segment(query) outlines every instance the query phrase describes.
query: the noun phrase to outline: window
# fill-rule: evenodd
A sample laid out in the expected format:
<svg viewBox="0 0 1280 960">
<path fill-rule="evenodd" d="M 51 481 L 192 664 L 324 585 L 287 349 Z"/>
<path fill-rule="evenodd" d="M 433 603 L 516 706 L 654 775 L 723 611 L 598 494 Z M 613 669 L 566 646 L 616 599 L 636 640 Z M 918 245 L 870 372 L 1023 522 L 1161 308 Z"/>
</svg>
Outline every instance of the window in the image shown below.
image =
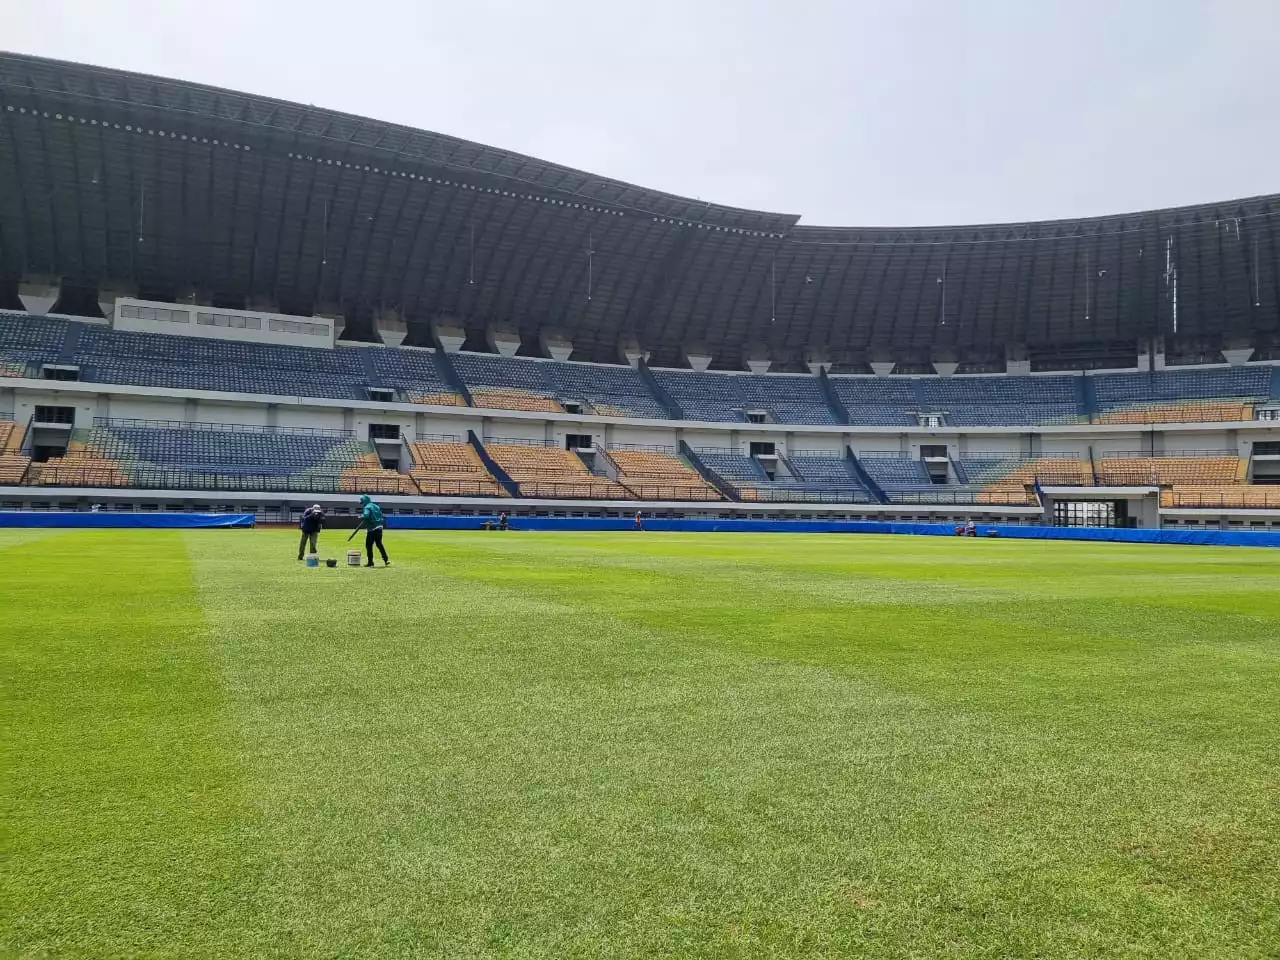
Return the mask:
<svg viewBox="0 0 1280 960">
<path fill-rule="evenodd" d="M 584 435 L 576 434 L 566 434 L 566 449 L 571 450 L 590 450 L 594 448 L 593 437 L 589 434 Z"/>
<path fill-rule="evenodd" d="M 36 405 L 34 412 L 34 422 L 40 424 L 74 425 L 75 417 L 75 406 L 60 406 Z"/>
<path fill-rule="evenodd" d="M 945 426 L 945 418 L 939 414 L 919 414 L 919 425 L 928 428 L 939 428 Z"/>
<path fill-rule="evenodd" d="M 750 455 L 754 457 L 767 456 L 776 456 L 775 446 L 774 442 L 755 441 L 750 442 Z"/>
<path fill-rule="evenodd" d="M 570 401 L 564 401 L 562 405 L 567 413 L 574 414 L 583 414 L 583 409 L 581 402 Z"/>
<path fill-rule="evenodd" d="M 920 450 L 920 455 L 922 459 L 944 459 L 948 458 L 948 447 L 945 445 L 921 445 Z"/>
<path fill-rule="evenodd" d="M 373 401 L 382 402 L 393 402 L 395 398 L 394 390 L 388 388 L 368 387 L 367 392 L 368 398 Z"/>
<path fill-rule="evenodd" d="M 120 318 L 168 322 L 190 323 L 190 315 L 187 310 L 144 306 L 129 304 L 123 304 L 120 308 Z"/>
<path fill-rule="evenodd" d="M 42 369 L 42 379 L 64 381 L 79 381 L 79 368 L 75 366 L 59 366 L 45 364 Z"/>
<path fill-rule="evenodd" d="M 1280 456 L 1280 441 L 1263 441 L 1253 443 L 1252 451 L 1255 456 Z"/>
<path fill-rule="evenodd" d="M 763 411 L 752 410 L 746 412 L 746 416 L 747 422 L 761 424 L 767 422 L 767 414 Z"/>
<path fill-rule="evenodd" d="M 329 327 L 325 324 L 292 320 L 272 319 L 269 324 L 269 329 L 273 332 L 281 332 L 300 335 L 325 336 L 329 335 Z"/>
<path fill-rule="evenodd" d="M 1266 409 L 1257 409 L 1255 415 L 1256 419 L 1262 421 L 1273 421 L 1280 420 L 1280 408 L 1270 408 Z"/>
<path fill-rule="evenodd" d="M 261 330 L 261 318 L 236 315 L 202 312 L 197 313 L 197 323 L 201 325 L 223 327 L 239 329 Z"/>
<path fill-rule="evenodd" d="M 399 424 L 389 424 L 369 423 L 369 438 L 371 441 L 376 440 L 389 440 L 396 441 L 400 439 L 401 434 Z"/>
</svg>

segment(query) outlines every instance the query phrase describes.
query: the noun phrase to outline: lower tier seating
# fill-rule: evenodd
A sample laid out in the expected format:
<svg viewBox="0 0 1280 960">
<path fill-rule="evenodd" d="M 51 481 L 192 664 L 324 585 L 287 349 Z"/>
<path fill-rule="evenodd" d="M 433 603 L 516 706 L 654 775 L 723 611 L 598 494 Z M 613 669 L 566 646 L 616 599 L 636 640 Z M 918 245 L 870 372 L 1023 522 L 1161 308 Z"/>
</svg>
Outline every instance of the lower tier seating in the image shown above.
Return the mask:
<svg viewBox="0 0 1280 960">
<path fill-rule="evenodd" d="M 409 475 L 423 495 L 442 496 L 497 496 L 503 492 L 496 479 L 488 472 L 475 449 L 468 444 L 458 442 L 436 441 L 415 441 L 408 444 L 413 463 Z"/>
<path fill-rule="evenodd" d="M 612 449 L 607 452 L 618 469 L 620 482 L 638 499 L 655 500 L 723 500 L 721 493 L 695 470 L 676 455 L 660 451 Z"/>
<path fill-rule="evenodd" d="M 1096 462 L 1097 481 L 1099 485 L 1126 486 L 1160 486 L 1176 484 L 1209 485 L 1243 483 L 1247 463 L 1236 456 L 1169 456 L 1165 457 L 1104 457 Z"/>
<path fill-rule="evenodd" d="M 419 492 L 412 478 L 396 471 L 382 467 L 377 455 L 372 453 L 359 453 L 351 465 L 342 471 L 339 478 L 339 491 L 363 494 L 395 494 L 411 495 Z"/>
<path fill-rule="evenodd" d="M 1179 484 L 1161 492 L 1161 506 L 1168 508 L 1219 508 L 1280 509 L 1280 485 L 1230 484 L 1211 485 L 1207 484 Z"/>
<path fill-rule="evenodd" d="M 522 496 L 540 498 L 615 499 L 632 499 L 630 492 L 622 485 L 612 480 L 592 474 L 575 454 L 557 447 L 496 442 L 484 445 L 489 454 L 518 485 Z"/>
</svg>

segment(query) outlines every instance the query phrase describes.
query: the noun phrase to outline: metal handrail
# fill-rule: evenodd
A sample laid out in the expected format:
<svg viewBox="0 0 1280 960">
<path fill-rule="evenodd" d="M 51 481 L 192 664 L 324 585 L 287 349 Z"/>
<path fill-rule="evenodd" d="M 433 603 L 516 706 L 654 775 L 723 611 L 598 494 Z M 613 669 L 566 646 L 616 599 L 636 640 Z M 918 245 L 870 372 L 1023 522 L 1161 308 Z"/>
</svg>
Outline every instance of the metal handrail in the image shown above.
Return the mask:
<svg viewBox="0 0 1280 960">
<path fill-rule="evenodd" d="M 171 420 L 95 417 L 92 426 L 104 428 L 174 430 L 205 432 L 313 436 L 340 438 L 352 438 L 355 431 L 334 428 L 288 427 Z"/>
</svg>

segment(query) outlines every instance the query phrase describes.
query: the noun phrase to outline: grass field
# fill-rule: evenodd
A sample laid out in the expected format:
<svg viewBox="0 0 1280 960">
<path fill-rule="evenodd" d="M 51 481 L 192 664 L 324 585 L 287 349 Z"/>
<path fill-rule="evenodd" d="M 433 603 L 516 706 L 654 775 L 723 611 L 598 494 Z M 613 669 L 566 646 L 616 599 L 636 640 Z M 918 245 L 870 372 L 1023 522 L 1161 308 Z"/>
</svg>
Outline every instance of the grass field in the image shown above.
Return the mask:
<svg viewBox="0 0 1280 960">
<path fill-rule="evenodd" d="M 1280 551 L 859 536 L 390 533 L 391 569 L 303 569 L 291 531 L 117 532 L 0 530 L 2 681 L 0 955 L 20 957 L 655 957 L 1280 957 Z M 321 540 L 338 557 L 340 533 Z"/>
</svg>

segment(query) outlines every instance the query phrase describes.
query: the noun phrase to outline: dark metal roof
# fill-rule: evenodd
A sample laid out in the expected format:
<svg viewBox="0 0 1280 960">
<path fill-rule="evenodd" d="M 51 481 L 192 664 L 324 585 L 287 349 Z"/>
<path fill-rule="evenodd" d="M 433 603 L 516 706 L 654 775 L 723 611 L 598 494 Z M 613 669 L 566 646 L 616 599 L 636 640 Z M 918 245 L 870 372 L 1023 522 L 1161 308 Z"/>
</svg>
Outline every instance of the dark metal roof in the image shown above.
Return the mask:
<svg viewBox="0 0 1280 960">
<path fill-rule="evenodd" d="M 985 226 L 894 229 L 799 226 L 798 217 L 730 208 L 670 195 L 442 135 L 205 86 L 23 56 L 0 54 L 0 277 L 52 276 L 74 286 L 122 282 L 155 296 L 176 297 L 195 290 L 229 304 L 265 299 L 294 312 L 339 308 L 358 321 L 381 309 L 399 310 L 413 326 L 446 317 L 476 330 L 496 322 L 530 335 L 553 327 L 573 339 L 582 358 L 613 358 L 619 340 L 634 338 L 667 361 L 694 343 L 734 366 L 749 353 L 796 358 L 814 347 L 841 356 L 991 353 L 1009 343 L 1048 344 L 1130 339 L 1174 332 L 1174 290 L 1180 337 L 1268 336 L 1280 329 L 1280 196 L 1104 218 Z"/>
</svg>

